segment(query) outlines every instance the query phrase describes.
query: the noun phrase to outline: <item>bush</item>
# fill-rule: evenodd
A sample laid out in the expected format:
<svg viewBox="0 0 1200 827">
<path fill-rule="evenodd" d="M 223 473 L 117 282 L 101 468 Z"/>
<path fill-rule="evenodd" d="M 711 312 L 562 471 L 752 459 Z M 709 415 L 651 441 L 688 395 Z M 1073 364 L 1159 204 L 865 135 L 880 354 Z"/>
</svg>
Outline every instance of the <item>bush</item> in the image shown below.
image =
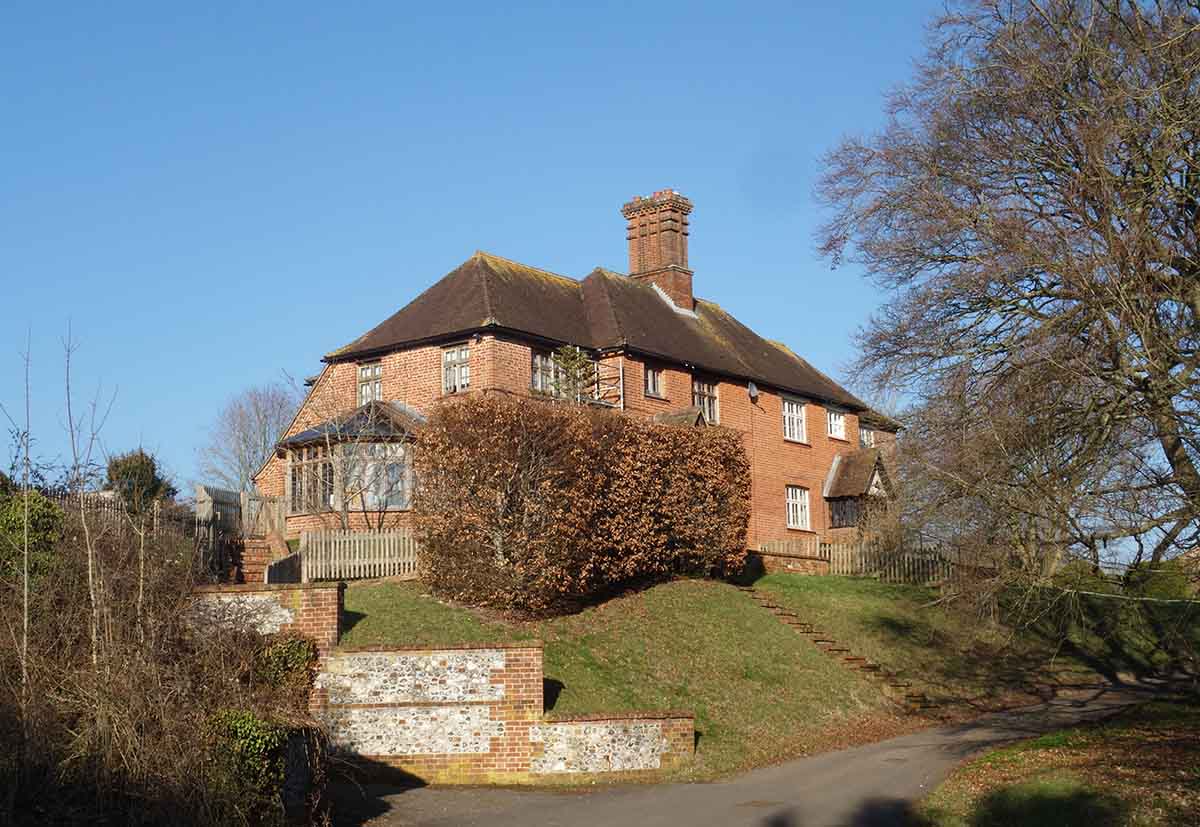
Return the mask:
<svg viewBox="0 0 1200 827">
<path fill-rule="evenodd" d="M 1184 566 L 1184 562 L 1178 559 L 1161 562 L 1153 566 L 1148 565 L 1131 568 L 1126 576 L 1126 590 L 1132 595 L 1162 599 L 1187 599 L 1192 597 L 1194 590 L 1190 574 Z"/>
<path fill-rule="evenodd" d="M 28 656 L 24 658 L 16 635 L 0 638 L 0 762 L 0 822 L 21 824 L 238 825 L 283 824 L 286 791 L 279 788 L 280 731 L 297 738 L 316 726 L 305 710 L 314 649 L 310 641 L 284 637 L 267 638 L 248 630 L 193 622 L 192 542 L 167 534 L 147 537 L 144 574 L 138 570 L 139 545 L 123 533 L 92 524 L 85 533 L 80 510 L 68 509 L 62 535 L 52 547 L 53 563 L 30 591 Z M 0 629 L 22 629 L 22 584 L 0 576 Z M 321 774 L 319 744 L 307 751 L 314 778 Z M 317 808 L 319 788 L 295 806 Z"/>
<path fill-rule="evenodd" d="M 582 406 L 502 396 L 483 396 L 438 408 L 418 435 L 415 463 L 420 481 L 413 511 L 423 550 L 423 574 L 431 588 L 445 596 L 477 605 L 536 614 L 570 610 L 620 588 L 657 581 L 679 574 L 722 575 L 742 570 L 749 511 L 749 468 L 740 433 L 722 428 L 669 427 Z"/>
<path fill-rule="evenodd" d="M 31 581 L 39 579 L 53 566 L 56 545 L 63 535 L 64 516 L 61 508 L 37 491 L 32 490 L 28 492 L 29 522 L 30 570 Z M 6 495 L 0 492 L 0 580 L 19 581 L 23 571 L 25 503 L 25 495 L 17 489 Z"/>
</svg>

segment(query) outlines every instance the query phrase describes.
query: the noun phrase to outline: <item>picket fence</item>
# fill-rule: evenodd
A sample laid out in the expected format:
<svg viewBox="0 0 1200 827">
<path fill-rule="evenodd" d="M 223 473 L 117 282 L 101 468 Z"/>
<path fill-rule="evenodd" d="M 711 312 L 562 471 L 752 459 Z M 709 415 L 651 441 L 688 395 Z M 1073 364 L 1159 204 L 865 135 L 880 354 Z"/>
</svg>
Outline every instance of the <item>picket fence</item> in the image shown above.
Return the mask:
<svg viewBox="0 0 1200 827">
<path fill-rule="evenodd" d="M 910 551 L 898 552 L 884 549 L 873 544 L 859 541 L 841 542 L 821 542 L 817 536 L 767 542 L 760 545 L 760 551 L 766 554 L 823 560 L 829 563 L 829 573 L 834 575 L 871 576 L 888 582 L 916 584 L 927 584 L 953 580 L 957 573 L 953 561 L 936 551 Z"/>
<path fill-rule="evenodd" d="M 400 528 L 368 531 L 343 530 L 306 531 L 302 533 L 299 556 L 302 583 L 317 580 L 341 580 L 383 577 L 404 577 L 413 578 L 417 576 L 418 543 L 409 529 Z"/>
</svg>

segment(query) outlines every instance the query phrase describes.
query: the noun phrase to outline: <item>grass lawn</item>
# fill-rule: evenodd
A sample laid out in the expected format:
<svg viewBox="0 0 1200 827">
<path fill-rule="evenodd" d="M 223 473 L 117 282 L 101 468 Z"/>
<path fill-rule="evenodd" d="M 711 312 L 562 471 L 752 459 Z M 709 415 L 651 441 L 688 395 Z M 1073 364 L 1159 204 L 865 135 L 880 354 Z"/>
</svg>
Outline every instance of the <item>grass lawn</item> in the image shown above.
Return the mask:
<svg viewBox="0 0 1200 827">
<path fill-rule="evenodd" d="M 1103 722 L 1057 732 L 994 751 L 961 767 L 924 801 L 915 823 L 932 827 L 1096 827 L 1188 825 L 1200 824 L 1200 700 L 1153 702 Z"/>
<path fill-rule="evenodd" d="M 1030 690 L 1033 684 L 1069 684 L 1096 680 L 1095 673 L 1030 635 L 1016 636 L 1001 628 L 990 628 L 931 604 L 938 593 L 925 587 L 889 584 L 868 578 L 834 577 L 808 577 L 778 573 L 758 580 L 755 586 L 857 653 L 903 675 L 917 689 L 933 697 L 988 707 Z"/>
<path fill-rule="evenodd" d="M 680 580 L 618 598 L 571 616 L 533 622 L 508 623 L 441 603 L 424 593 L 419 583 L 371 582 L 351 584 L 344 595 L 348 627 L 341 645 L 435 645 L 530 640 L 544 641 L 548 714 L 680 709 L 694 711 L 699 738 L 695 765 L 684 772 L 686 778 L 708 778 L 852 742 L 882 739 L 914 724 L 896 717 L 873 682 L 835 662 L 732 586 L 712 581 Z"/>
</svg>

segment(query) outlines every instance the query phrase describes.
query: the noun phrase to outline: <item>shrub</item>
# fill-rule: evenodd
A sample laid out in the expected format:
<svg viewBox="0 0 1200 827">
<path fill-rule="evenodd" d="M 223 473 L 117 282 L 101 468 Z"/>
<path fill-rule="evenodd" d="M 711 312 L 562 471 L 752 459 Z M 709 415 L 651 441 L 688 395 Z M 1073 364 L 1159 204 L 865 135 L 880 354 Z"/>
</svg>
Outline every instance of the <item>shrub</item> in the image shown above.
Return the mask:
<svg viewBox="0 0 1200 827">
<path fill-rule="evenodd" d="M 216 742 L 215 755 L 223 765 L 226 779 L 241 788 L 242 794 L 249 799 L 259 814 L 276 810 L 280 788 L 284 782 L 288 728 L 280 724 L 265 720 L 246 710 L 223 710 L 213 716 L 210 723 Z"/>
<path fill-rule="evenodd" d="M 1184 565 L 1184 561 L 1176 559 L 1159 563 L 1153 566 L 1148 565 L 1131 568 L 1126 577 L 1126 588 L 1129 593 L 1139 596 L 1161 599 L 1186 599 L 1192 597 L 1194 590 L 1191 577 Z"/>
<path fill-rule="evenodd" d="M 531 613 L 568 610 L 617 589 L 683 574 L 721 575 L 742 570 L 749 511 L 749 468 L 739 433 L 723 428 L 692 428 L 657 425 L 604 410 L 505 396 L 482 396 L 438 408 L 419 434 L 415 460 L 420 481 L 414 506 L 415 524 L 422 541 L 424 578 L 437 593 L 472 604 Z"/>
<path fill-rule="evenodd" d="M 55 560 L 55 547 L 63 535 L 64 516 L 61 508 L 37 491 L 28 491 L 29 520 L 30 572 L 31 580 L 40 579 L 49 569 Z M 15 490 L 7 495 L 0 493 L 0 580 L 18 581 L 22 577 L 24 540 L 25 496 L 22 492 Z"/>
</svg>

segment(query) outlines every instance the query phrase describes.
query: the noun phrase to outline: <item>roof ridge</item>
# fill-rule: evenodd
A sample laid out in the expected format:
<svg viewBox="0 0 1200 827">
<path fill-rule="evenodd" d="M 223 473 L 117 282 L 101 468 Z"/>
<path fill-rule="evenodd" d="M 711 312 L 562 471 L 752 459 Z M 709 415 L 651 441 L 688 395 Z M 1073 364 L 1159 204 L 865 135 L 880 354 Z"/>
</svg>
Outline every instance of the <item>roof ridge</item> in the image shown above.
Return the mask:
<svg viewBox="0 0 1200 827">
<path fill-rule="evenodd" d="M 593 270 L 593 274 L 600 272 L 604 277 L 599 279 L 602 292 L 603 292 L 608 313 L 612 320 L 614 328 L 617 334 L 618 342 L 622 345 L 627 344 L 627 339 L 616 313 L 612 297 L 609 291 L 607 279 L 607 276 L 620 277 L 616 274 L 598 267 Z"/>
<path fill-rule="evenodd" d="M 489 284 L 488 274 L 491 273 L 491 268 L 486 268 L 486 271 L 480 275 L 480 282 L 484 308 L 485 316 L 485 320 L 490 320 L 495 321 L 495 316 L 492 305 L 491 298 L 491 292 Z M 479 255 L 482 251 L 477 250 L 475 255 Z"/>
<path fill-rule="evenodd" d="M 568 276 L 531 265 L 479 249 L 478 248 L 472 256 L 487 259 L 493 259 L 503 263 L 538 272 L 538 273 L 579 284 L 580 280 Z"/>
</svg>

